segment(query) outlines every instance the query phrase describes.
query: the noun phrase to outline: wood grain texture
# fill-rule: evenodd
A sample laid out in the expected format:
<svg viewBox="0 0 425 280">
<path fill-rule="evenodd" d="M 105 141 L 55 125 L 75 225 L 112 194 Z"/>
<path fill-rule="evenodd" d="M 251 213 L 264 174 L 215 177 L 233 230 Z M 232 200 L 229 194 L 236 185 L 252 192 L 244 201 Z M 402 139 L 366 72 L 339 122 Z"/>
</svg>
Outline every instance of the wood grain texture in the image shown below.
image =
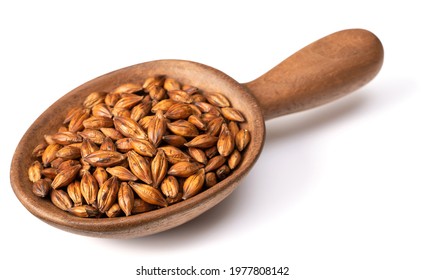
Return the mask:
<svg viewBox="0 0 425 280">
<path fill-rule="evenodd" d="M 384 51 L 380 40 L 372 33 L 363 29 L 350 29 L 337 32 L 327 36 L 307 46 L 294 54 L 263 75 L 245 85 L 248 89 L 257 99 L 263 111 L 264 119 L 269 119 L 319 106 L 341 97 L 363 86 L 375 77 L 383 64 Z"/>
<path fill-rule="evenodd" d="M 217 204 L 230 195 L 252 168 L 260 155 L 264 143 L 265 131 L 264 120 L 317 106 L 339 97 L 364 85 L 376 75 L 381 67 L 383 58 L 383 49 L 378 39 L 366 30 L 345 30 L 326 37 L 308 46 L 287 59 L 264 75 L 249 83 L 242 85 L 222 72 L 211 67 L 195 62 L 180 60 L 160 60 L 138 64 L 114 71 L 89 81 L 66 94 L 49 107 L 45 112 L 38 117 L 23 136 L 16 149 L 11 164 L 10 179 L 13 190 L 20 201 L 34 216 L 55 227 L 74 233 L 89 236 L 108 238 L 135 238 L 153 234 L 176 227 L 200 215 Z M 229 99 L 233 107 L 241 110 L 247 120 L 242 127 L 251 131 L 251 142 L 247 147 L 240 165 L 230 176 L 209 189 L 182 202 L 150 212 L 126 217 L 94 219 L 76 217 L 55 207 L 50 201 L 34 196 L 31 190 L 32 185 L 27 176 L 28 168 L 32 162 L 31 153 L 35 146 L 43 141 L 43 135 L 55 132 L 60 125 L 67 111 L 74 106 L 81 104 L 90 93 L 96 91 L 110 91 L 119 85 L 129 82 L 141 82 L 154 75 L 167 75 L 183 83 L 193 85 L 204 90 L 221 92 Z"/>
</svg>

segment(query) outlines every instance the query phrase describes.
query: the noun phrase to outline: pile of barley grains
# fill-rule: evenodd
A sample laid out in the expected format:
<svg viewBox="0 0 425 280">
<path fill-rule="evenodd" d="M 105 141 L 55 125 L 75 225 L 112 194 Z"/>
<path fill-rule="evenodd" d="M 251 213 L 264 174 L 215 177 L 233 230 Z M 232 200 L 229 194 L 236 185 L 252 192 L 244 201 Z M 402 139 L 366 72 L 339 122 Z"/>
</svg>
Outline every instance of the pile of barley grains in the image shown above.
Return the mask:
<svg viewBox="0 0 425 280">
<path fill-rule="evenodd" d="M 240 127 L 240 123 L 245 122 L 243 114 L 232 106 L 228 99 L 222 94 L 217 92 L 206 92 L 196 87 L 182 84 L 173 78 L 162 76 L 155 76 L 147 79 L 141 83 L 124 83 L 110 92 L 94 92 L 88 95 L 81 105 L 70 110 L 56 133 L 44 136 L 44 142 L 35 147 L 32 153 L 34 160 L 28 171 L 29 179 L 32 183 L 32 191 L 36 196 L 49 198 L 55 206 L 78 217 L 107 217 L 128 216 L 164 207 L 192 197 L 227 177 L 237 167 L 250 140 L 250 132 Z"/>
</svg>

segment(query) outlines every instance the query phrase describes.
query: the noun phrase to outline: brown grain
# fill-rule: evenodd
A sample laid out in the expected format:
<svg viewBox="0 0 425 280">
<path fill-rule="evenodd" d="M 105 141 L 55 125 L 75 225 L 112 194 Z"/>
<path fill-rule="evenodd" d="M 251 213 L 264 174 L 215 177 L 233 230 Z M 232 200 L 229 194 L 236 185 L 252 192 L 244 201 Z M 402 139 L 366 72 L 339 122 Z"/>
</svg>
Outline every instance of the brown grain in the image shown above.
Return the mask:
<svg viewBox="0 0 425 280">
<path fill-rule="evenodd" d="M 150 211 L 186 200 L 226 179 L 243 161 L 243 152 L 250 141 L 250 133 L 243 124 L 245 118 L 239 109 L 233 108 L 227 96 L 219 92 L 205 92 L 196 86 L 184 84 L 170 77 L 158 75 L 139 82 L 129 82 L 120 85 L 108 92 L 100 90 L 89 93 L 79 106 L 74 107 L 66 112 L 62 125 L 53 133 L 44 135 L 44 141 L 34 148 L 31 155 L 33 159 L 32 163 L 28 168 L 28 178 L 31 183 L 34 195 L 41 197 L 49 196 L 53 204 L 72 215 L 83 218 L 128 216 Z"/>
</svg>

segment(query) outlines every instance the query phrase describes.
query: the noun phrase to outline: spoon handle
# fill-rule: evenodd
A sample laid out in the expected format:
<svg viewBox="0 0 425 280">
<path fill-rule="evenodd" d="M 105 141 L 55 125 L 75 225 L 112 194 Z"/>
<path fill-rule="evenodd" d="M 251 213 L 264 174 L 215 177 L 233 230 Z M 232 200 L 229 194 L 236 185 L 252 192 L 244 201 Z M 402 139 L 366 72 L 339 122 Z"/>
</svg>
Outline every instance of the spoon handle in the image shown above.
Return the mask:
<svg viewBox="0 0 425 280">
<path fill-rule="evenodd" d="M 257 99 L 262 109 L 265 120 L 308 109 L 328 102 L 343 96 L 363 86 L 375 77 L 382 66 L 384 54 L 383 47 L 379 39 L 369 31 L 361 29 L 348 29 L 331 34 L 303 48 L 255 80 L 244 84 Z"/>
</svg>

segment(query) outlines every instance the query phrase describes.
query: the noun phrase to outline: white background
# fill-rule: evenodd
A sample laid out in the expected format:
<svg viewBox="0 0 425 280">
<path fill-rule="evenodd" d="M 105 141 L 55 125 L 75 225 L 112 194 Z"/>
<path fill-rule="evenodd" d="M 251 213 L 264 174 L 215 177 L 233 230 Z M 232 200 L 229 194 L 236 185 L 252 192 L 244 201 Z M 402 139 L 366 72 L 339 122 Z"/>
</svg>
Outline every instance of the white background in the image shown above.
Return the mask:
<svg viewBox="0 0 425 280">
<path fill-rule="evenodd" d="M 0 85 L 1 102 L 0 173 L 1 253 L 0 279 L 168 279 L 136 276 L 136 269 L 142 266 L 217 268 L 228 271 L 221 276 L 202 279 L 254 279 L 227 275 L 231 266 L 289 266 L 290 276 L 255 277 L 262 279 L 425 279 L 425 176 L 424 172 L 425 142 L 423 121 L 425 116 L 424 67 L 423 15 L 418 1 L 172 1 L 2 1 L 0 5 Z M 86 81 L 115 69 L 150 60 L 172 58 L 197 61 L 221 70 L 240 82 L 247 82 L 262 74 L 299 49 L 321 37 L 345 28 L 364 28 L 376 33 L 385 47 L 385 62 L 376 79 L 351 95 L 331 104 L 309 111 L 267 121 L 267 139 L 261 156 L 250 174 L 233 194 L 217 207 L 181 227 L 149 237 L 131 240 L 98 239 L 76 235 L 53 228 L 34 217 L 19 203 L 11 188 L 9 178 L 10 163 L 18 141 L 37 116 L 62 95 Z"/>
</svg>

